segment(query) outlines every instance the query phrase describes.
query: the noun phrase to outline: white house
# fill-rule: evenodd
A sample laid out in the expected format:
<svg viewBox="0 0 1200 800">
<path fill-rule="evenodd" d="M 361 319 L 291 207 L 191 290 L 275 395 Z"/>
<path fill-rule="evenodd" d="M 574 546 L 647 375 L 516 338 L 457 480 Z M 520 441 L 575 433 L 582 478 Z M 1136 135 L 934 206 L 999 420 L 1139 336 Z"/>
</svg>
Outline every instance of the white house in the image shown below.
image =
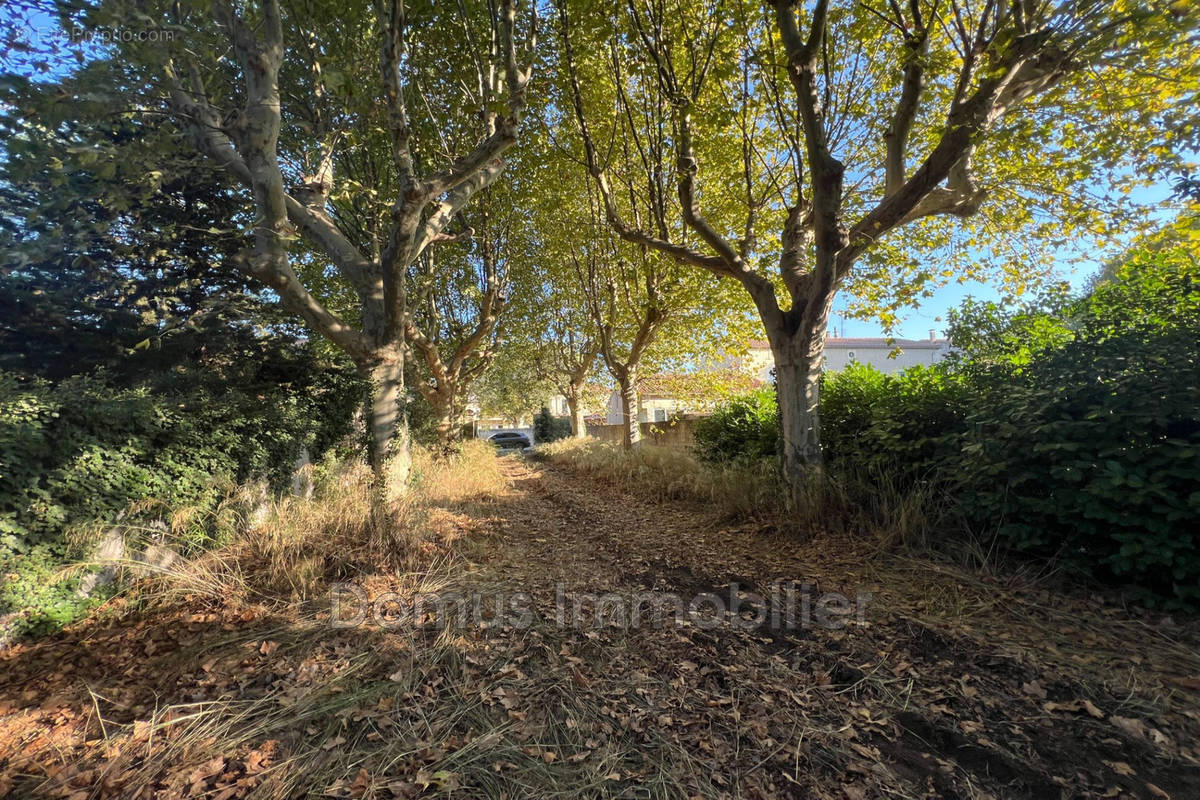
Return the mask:
<svg viewBox="0 0 1200 800">
<path fill-rule="evenodd" d="M 949 340 L 936 337 L 933 330 L 928 339 L 920 340 L 877 338 L 827 337 L 825 344 L 823 370 L 838 371 L 853 363 L 867 364 L 885 373 L 896 373 L 917 365 L 931 365 L 945 358 L 950 351 Z M 751 341 L 746 361 L 762 380 L 769 381 L 773 360 L 768 341 Z"/>
</svg>

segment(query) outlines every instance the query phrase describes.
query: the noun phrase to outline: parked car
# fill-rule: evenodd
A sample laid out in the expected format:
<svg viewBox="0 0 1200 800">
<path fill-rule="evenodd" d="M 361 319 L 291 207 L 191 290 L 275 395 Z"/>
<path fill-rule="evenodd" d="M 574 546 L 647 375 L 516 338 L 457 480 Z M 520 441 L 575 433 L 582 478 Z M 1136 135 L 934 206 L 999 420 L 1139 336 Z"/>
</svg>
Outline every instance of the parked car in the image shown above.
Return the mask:
<svg viewBox="0 0 1200 800">
<path fill-rule="evenodd" d="M 528 436 L 521 433 L 512 431 L 506 431 L 497 433 L 489 437 L 488 441 L 499 449 L 523 449 L 531 447 L 531 442 Z"/>
</svg>

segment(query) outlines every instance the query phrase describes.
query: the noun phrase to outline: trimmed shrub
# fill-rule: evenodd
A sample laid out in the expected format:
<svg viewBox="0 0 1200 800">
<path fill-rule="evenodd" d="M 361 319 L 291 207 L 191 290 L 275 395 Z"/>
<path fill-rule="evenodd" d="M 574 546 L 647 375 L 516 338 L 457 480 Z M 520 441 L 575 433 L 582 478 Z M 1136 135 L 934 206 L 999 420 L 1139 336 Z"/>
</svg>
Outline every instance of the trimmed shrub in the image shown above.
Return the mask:
<svg viewBox="0 0 1200 800">
<path fill-rule="evenodd" d="M 885 374 L 868 365 L 855 364 L 824 378 L 821 391 L 822 444 L 829 468 L 835 472 L 874 476 L 888 476 L 904 488 L 931 477 L 943 466 L 946 455 L 946 438 L 960 427 L 965 411 L 967 387 L 960 375 L 938 367 L 915 366 L 898 374 Z"/>
<path fill-rule="evenodd" d="M 569 437 L 571 433 L 571 423 L 569 418 L 553 416 L 547 407 L 543 406 L 540 411 L 533 419 L 533 431 L 535 441 L 539 444 L 549 443 Z"/>
<path fill-rule="evenodd" d="M 777 405 L 774 388 L 766 387 L 732 401 L 697 423 L 694 435 L 697 455 L 703 460 L 712 463 L 725 463 L 733 461 L 752 461 L 774 457 L 777 452 L 779 434 Z"/>
</svg>

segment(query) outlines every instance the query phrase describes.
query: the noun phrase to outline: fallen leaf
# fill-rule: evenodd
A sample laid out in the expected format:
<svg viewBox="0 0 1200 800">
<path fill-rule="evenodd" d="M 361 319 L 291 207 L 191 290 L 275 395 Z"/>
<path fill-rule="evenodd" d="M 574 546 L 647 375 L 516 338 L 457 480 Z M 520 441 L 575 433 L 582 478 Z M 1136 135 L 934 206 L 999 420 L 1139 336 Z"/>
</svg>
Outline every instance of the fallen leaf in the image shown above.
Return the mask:
<svg viewBox="0 0 1200 800">
<path fill-rule="evenodd" d="M 358 798 L 362 797 L 370 787 L 371 781 L 370 776 L 366 768 L 361 768 L 350 785 L 349 789 L 353 797 Z"/>
<path fill-rule="evenodd" d="M 1128 735 L 1141 739 L 1146 739 L 1146 731 L 1144 723 L 1137 719 L 1131 718 L 1127 718 L 1113 715 L 1110 720 L 1113 724 Z"/>
<path fill-rule="evenodd" d="M 862 784 L 848 784 L 842 786 L 842 790 L 847 800 L 866 800 L 867 796 L 866 789 Z"/>
</svg>

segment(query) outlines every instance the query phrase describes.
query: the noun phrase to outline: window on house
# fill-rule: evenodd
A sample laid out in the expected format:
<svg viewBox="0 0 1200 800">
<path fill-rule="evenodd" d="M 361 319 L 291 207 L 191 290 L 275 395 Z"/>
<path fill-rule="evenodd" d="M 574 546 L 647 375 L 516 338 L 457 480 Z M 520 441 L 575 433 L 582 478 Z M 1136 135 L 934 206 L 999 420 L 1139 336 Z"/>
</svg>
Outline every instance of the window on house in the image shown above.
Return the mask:
<svg viewBox="0 0 1200 800">
<path fill-rule="evenodd" d="M 655 422 L 665 422 L 667 418 L 667 413 L 665 409 L 655 409 L 654 416 Z"/>
</svg>

